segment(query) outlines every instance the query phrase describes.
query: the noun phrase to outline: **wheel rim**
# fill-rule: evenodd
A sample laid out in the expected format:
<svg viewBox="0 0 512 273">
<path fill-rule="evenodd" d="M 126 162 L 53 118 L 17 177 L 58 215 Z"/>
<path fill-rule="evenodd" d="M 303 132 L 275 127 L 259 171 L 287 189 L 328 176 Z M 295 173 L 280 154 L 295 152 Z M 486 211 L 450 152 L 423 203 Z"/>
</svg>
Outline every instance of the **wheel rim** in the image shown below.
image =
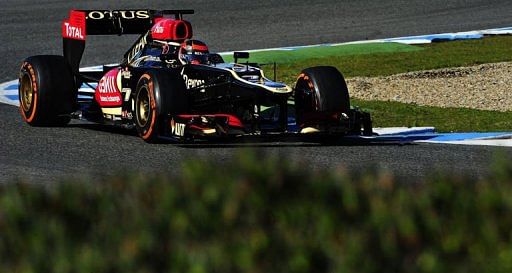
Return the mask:
<svg viewBox="0 0 512 273">
<path fill-rule="evenodd" d="M 25 112 L 28 112 L 31 108 L 33 101 L 33 87 L 31 79 L 29 75 L 25 73 L 22 77 L 20 89 L 20 100 L 22 108 Z"/>
<path fill-rule="evenodd" d="M 139 91 L 137 96 L 136 103 L 136 115 L 139 126 L 144 127 L 145 127 L 148 121 L 150 113 L 150 101 L 148 91 L 146 87 L 142 87 Z"/>
</svg>

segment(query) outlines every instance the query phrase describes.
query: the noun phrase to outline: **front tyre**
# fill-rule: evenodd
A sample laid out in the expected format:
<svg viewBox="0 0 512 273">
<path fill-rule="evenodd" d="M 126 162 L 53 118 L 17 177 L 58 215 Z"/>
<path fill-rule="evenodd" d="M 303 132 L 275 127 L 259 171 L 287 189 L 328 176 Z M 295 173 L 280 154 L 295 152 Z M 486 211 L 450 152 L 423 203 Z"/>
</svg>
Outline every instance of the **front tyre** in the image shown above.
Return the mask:
<svg viewBox="0 0 512 273">
<path fill-rule="evenodd" d="M 344 77 L 335 67 L 325 66 L 318 66 L 305 69 L 300 73 L 295 85 L 295 103 L 297 124 L 302 128 L 315 125 L 315 123 L 334 113 L 348 113 L 350 110 L 350 104 L 348 90 Z"/>
<path fill-rule="evenodd" d="M 178 76 L 178 74 L 171 71 L 151 70 L 143 74 L 139 79 L 134 97 L 134 120 L 135 126 L 140 137 L 145 141 L 151 143 L 157 142 L 166 128 L 165 122 L 170 115 L 182 114 L 188 110 L 188 100 L 186 96 L 184 83 Z"/>
<path fill-rule="evenodd" d="M 18 94 L 20 105 L 20 112 L 24 121 L 33 126 L 59 126 L 66 125 L 70 120 L 70 115 L 74 107 L 76 95 L 76 91 L 73 74 L 67 62 L 63 56 L 47 55 L 31 56 L 25 59 L 20 70 Z"/>
</svg>

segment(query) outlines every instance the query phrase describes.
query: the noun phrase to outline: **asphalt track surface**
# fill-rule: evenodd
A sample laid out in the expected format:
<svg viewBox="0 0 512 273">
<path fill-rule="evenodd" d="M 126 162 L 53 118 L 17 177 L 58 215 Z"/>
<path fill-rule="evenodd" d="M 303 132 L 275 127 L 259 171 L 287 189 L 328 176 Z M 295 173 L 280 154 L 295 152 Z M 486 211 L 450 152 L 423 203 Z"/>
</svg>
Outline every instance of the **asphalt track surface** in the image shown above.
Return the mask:
<svg viewBox="0 0 512 273">
<path fill-rule="evenodd" d="M 196 9 L 196 14 L 188 18 L 193 24 L 195 37 L 206 41 L 214 51 L 239 50 L 338 42 L 503 27 L 512 25 L 512 2 L 508 0 L 457 0 L 453 1 L 395 0 L 376 0 L 264 1 L 206 1 L 198 0 L 176 1 L 47 1 L 3 0 L 0 12 L 0 53 L 2 64 L 0 68 L 0 82 L 15 79 L 21 61 L 27 56 L 39 54 L 61 54 L 60 22 L 72 8 L 93 9 L 137 8 Z M 415 181 L 438 172 L 446 172 L 477 177 L 488 175 L 490 163 L 498 154 L 512 156 L 512 148 L 432 144 L 394 145 L 319 146 L 293 142 L 256 143 L 243 145 L 222 145 L 180 146 L 165 144 L 152 145 L 146 144 L 131 132 L 76 122 L 65 128 L 34 128 L 23 123 L 16 107 L 0 104 L 0 182 L 21 179 L 37 182 L 47 182 L 70 176 L 94 177 L 126 170 L 152 172 L 166 171 L 178 172 L 181 160 L 228 160 L 248 146 L 265 153 L 287 155 L 287 160 L 300 160 L 312 169 L 343 168 L 364 171 L 368 165 L 389 171 L 406 180 Z M 117 37 L 90 37 L 82 66 L 116 62 L 136 37 L 133 36 Z"/>
</svg>

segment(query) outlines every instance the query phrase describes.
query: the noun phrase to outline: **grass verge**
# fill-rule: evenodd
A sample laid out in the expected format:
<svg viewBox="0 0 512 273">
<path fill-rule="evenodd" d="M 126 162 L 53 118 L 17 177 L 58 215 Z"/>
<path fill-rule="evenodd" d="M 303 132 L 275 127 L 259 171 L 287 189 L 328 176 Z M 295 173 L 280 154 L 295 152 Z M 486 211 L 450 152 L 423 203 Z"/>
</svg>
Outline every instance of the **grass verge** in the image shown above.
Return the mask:
<svg viewBox="0 0 512 273">
<path fill-rule="evenodd" d="M 263 63 L 271 63 L 276 62 L 280 64 L 288 64 L 296 62 L 305 61 L 310 59 L 327 58 L 334 56 L 348 56 L 363 55 L 379 53 L 389 53 L 404 52 L 419 51 L 424 49 L 420 47 L 396 43 L 368 43 L 366 44 L 352 44 L 332 46 L 330 45 L 324 45 L 299 48 L 292 50 L 271 50 L 267 51 L 251 52 L 250 57 L 250 62 Z M 231 55 L 224 56 L 225 61 L 230 62 L 235 61 Z"/>
<path fill-rule="evenodd" d="M 485 63 L 512 61 L 512 36 L 495 36 L 482 39 L 455 41 L 435 43 L 415 46 L 392 44 L 345 45 L 332 49 L 327 49 L 323 47 L 311 49 L 307 48 L 298 51 L 278 52 L 257 52 L 254 60 L 249 61 L 262 60 L 266 63 L 278 62 L 278 80 L 292 84 L 301 70 L 306 67 L 321 65 L 336 66 L 346 77 L 365 76 L 371 77 L 378 76 L 385 76 L 405 72 L 452 67 L 467 66 Z M 269 77 L 273 77 L 270 67 L 264 67 L 270 72 Z M 284 60 L 279 58 L 285 54 Z M 314 49 L 314 53 L 308 53 Z"/>
</svg>

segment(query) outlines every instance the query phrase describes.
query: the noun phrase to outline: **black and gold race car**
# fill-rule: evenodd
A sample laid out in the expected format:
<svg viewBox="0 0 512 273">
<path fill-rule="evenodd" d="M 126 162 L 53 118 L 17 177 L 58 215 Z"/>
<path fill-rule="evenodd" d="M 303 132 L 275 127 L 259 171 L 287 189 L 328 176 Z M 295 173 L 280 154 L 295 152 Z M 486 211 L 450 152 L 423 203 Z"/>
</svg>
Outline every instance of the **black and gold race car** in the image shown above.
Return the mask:
<svg viewBox="0 0 512 273">
<path fill-rule="evenodd" d="M 149 143 L 164 140 L 185 141 L 231 137 L 280 135 L 351 136 L 372 136 L 372 126 L 369 114 L 351 107 L 346 83 L 341 73 L 334 67 L 323 66 L 306 68 L 300 73 L 294 87 L 267 78 L 258 64 L 248 62 L 249 52 L 234 52 L 234 63 L 225 63 L 221 55 L 210 53 L 207 44 L 194 39 L 191 23 L 183 19 L 184 14 L 193 14 L 193 10 L 71 10 L 69 19 L 62 22 L 63 56 L 47 55 L 32 56 L 24 60 L 20 73 L 19 83 L 20 111 L 24 120 L 31 125 L 42 126 L 65 125 L 73 118 L 137 129 L 139 136 Z M 98 70 L 79 69 L 88 35 L 119 35 L 140 34 L 138 38 L 125 54 L 120 64 L 103 66 Z"/>
</svg>

